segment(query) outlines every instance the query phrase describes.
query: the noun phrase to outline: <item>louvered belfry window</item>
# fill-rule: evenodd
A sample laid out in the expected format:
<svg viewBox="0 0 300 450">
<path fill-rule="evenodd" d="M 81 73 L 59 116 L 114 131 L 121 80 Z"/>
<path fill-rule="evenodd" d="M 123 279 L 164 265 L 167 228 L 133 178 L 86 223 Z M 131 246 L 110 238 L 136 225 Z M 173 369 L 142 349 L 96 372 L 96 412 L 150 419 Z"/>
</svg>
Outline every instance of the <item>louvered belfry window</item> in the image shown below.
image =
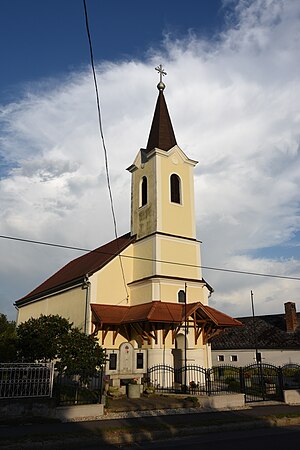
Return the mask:
<svg viewBox="0 0 300 450">
<path fill-rule="evenodd" d="M 170 182 L 171 198 L 171 202 L 180 204 L 181 203 L 181 199 L 180 184 L 181 184 L 179 176 L 176 174 L 172 174 L 170 178 Z"/>
<path fill-rule="evenodd" d="M 141 206 L 143 206 L 147 204 L 148 198 L 147 198 L 148 196 L 147 179 L 144 175 L 142 178 L 141 187 Z"/>
</svg>

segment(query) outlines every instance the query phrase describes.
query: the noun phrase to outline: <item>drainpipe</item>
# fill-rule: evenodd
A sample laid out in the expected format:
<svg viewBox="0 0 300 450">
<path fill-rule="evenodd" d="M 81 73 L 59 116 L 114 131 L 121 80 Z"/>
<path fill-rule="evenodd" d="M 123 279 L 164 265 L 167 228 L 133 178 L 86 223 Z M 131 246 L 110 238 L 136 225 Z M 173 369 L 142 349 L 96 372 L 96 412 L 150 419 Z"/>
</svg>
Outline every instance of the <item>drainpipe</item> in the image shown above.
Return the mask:
<svg viewBox="0 0 300 450">
<path fill-rule="evenodd" d="M 88 315 L 89 309 L 88 311 L 89 306 L 90 294 L 90 289 L 91 283 L 89 282 L 89 278 L 87 274 L 83 280 L 82 289 L 86 290 L 85 306 L 84 323 L 84 332 L 85 334 L 89 334 L 88 325 Z"/>
<path fill-rule="evenodd" d="M 185 369 L 184 376 L 185 392 L 187 392 L 187 331 L 187 320 L 186 316 L 187 310 L 187 283 L 185 283 L 185 288 L 184 293 L 185 291 L 184 298 L 185 301 L 184 308 L 185 321 L 184 326 L 185 331 L 184 336 L 185 339 L 184 344 L 184 361 Z"/>
</svg>

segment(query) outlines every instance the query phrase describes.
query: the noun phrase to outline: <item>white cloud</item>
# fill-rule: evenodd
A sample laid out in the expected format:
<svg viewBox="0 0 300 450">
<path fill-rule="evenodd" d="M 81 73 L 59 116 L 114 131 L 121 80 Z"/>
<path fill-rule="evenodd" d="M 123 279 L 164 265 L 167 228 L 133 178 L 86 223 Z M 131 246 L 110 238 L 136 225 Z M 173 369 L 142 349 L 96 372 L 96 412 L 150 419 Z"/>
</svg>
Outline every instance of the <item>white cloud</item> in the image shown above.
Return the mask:
<svg viewBox="0 0 300 450">
<path fill-rule="evenodd" d="M 179 146 L 192 158 L 199 160 L 195 175 L 198 236 L 203 242 L 202 265 L 238 270 L 299 276 L 299 248 L 294 241 L 290 258 L 255 256 L 255 250 L 287 243 L 300 228 L 299 213 L 300 164 L 299 159 L 300 125 L 300 83 L 298 75 L 300 70 L 300 4 L 294 1 L 258 0 L 251 2 L 240 1 L 223 35 L 211 43 L 191 36 L 183 42 L 166 39 L 164 55 L 152 53 L 147 62 L 135 61 L 99 64 L 98 71 L 105 138 L 109 153 L 109 165 L 120 234 L 129 230 L 130 176 L 125 170 L 132 162 L 139 148 L 146 145 L 156 99 L 154 66 L 163 61 L 168 73 L 165 94 Z M 0 182 L 1 220 L 0 233 L 84 247 L 93 248 L 113 238 L 112 223 L 106 186 L 102 148 L 100 143 L 92 79 L 89 69 L 57 82 L 41 83 L 33 88 L 17 103 L 2 106 L 1 151 L 12 168 Z M 257 301 L 257 313 L 281 312 L 285 300 L 298 300 L 299 281 L 293 281 L 205 271 L 206 280 L 216 288 L 210 303 L 232 315 L 249 314 L 250 289 L 254 290 Z M 1 241 L 2 295 L 1 309 L 8 313 L 11 304 L 17 297 L 25 294 L 62 264 L 78 254 L 69 252 Z"/>
</svg>

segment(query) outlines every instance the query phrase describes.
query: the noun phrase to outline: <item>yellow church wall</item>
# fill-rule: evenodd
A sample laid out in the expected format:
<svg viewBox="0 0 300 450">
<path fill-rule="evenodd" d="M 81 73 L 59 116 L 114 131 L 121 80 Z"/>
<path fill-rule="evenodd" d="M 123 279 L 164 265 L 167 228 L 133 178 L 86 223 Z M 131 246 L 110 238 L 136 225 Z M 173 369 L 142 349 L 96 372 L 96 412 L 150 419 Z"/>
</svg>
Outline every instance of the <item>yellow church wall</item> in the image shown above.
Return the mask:
<svg viewBox="0 0 300 450">
<path fill-rule="evenodd" d="M 162 279 L 160 284 L 161 300 L 167 302 L 171 302 L 178 303 L 178 292 L 181 290 L 185 290 L 185 282 L 183 281 L 170 280 L 168 281 Z M 203 293 L 203 285 L 202 283 L 197 286 L 193 283 L 192 287 L 188 281 L 186 290 L 187 294 L 187 303 L 191 303 L 200 302 L 206 305 L 206 299 Z"/>
<path fill-rule="evenodd" d="M 105 338 L 104 344 L 102 346 L 102 336 L 103 332 L 101 331 L 99 331 L 97 336 L 99 343 L 104 349 L 118 349 L 123 342 L 127 342 L 127 339 L 124 337 L 118 334 L 115 340 L 115 342 L 113 345 L 113 332 L 111 331 L 108 332 Z"/>
<path fill-rule="evenodd" d="M 152 285 L 151 280 L 150 282 L 138 284 L 136 285 L 130 286 L 130 302 L 131 306 L 132 306 L 144 303 L 150 302 L 153 300 L 152 291 Z"/>
<path fill-rule="evenodd" d="M 206 347 L 207 346 L 203 345 L 202 339 L 202 335 L 198 340 L 196 345 L 195 342 L 195 336 L 194 331 L 190 325 L 189 331 L 187 337 L 187 348 L 190 349 L 197 349 L 206 351 Z M 165 346 L 163 346 L 167 349 L 174 349 L 175 347 L 175 340 L 173 344 L 172 341 L 172 332 L 169 332 L 166 339 L 165 340 Z M 183 335 L 184 333 L 184 329 L 179 330 L 179 334 Z"/>
<path fill-rule="evenodd" d="M 158 238 L 159 239 L 157 257 L 158 261 L 169 261 L 177 264 L 157 263 L 158 267 L 157 272 L 162 275 L 194 279 L 202 279 L 200 264 L 200 253 L 199 242 L 159 235 Z"/>
<path fill-rule="evenodd" d="M 124 277 L 123 279 L 123 275 L 119 257 L 116 257 L 99 271 L 93 274 L 90 278 L 91 285 L 90 302 L 95 303 L 121 305 L 127 305 L 127 291 L 129 295 L 129 288 L 126 289 L 124 284 L 124 278 L 125 280 L 126 285 L 132 281 L 133 259 L 132 260 L 133 253 L 132 246 L 130 246 L 121 253 L 122 265 L 124 272 Z"/>
<path fill-rule="evenodd" d="M 165 348 L 169 349 L 171 348 L 175 348 L 175 342 L 173 345 L 172 340 L 172 332 L 170 331 L 167 336 L 165 340 Z"/>
<path fill-rule="evenodd" d="M 207 305 L 208 301 L 207 291 L 206 287 L 200 286 L 202 285 L 197 286 L 188 284 L 187 293 L 187 302 L 189 303 L 200 302 L 205 305 Z"/>
<path fill-rule="evenodd" d="M 67 319 L 76 326 L 83 330 L 84 328 L 86 304 L 86 291 L 80 287 L 78 287 L 59 294 L 48 297 L 35 302 L 30 303 L 19 308 L 18 312 L 17 325 L 31 318 L 38 318 L 41 314 L 44 315 L 57 314 Z"/>
<path fill-rule="evenodd" d="M 138 170 L 133 171 L 132 176 L 132 226 L 131 224 L 132 233 L 137 235 L 138 239 L 155 232 L 156 224 L 156 198 L 155 194 L 156 190 L 154 188 L 156 182 L 155 177 L 156 172 L 155 167 L 156 162 L 154 158 L 150 159 L 146 164 L 141 163 L 140 152 L 135 162 L 138 166 Z M 143 176 L 147 178 L 148 195 L 147 204 L 141 207 L 141 184 Z"/>
<path fill-rule="evenodd" d="M 195 282 L 181 280 L 169 279 L 156 277 L 152 279 L 141 281 L 140 283 L 136 283 L 130 286 L 130 305 L 136 305 L 154 301 L 172 302 L 177 303 L 178 301 L 178 292 L 181 290 L 185 290 L 185 282 L 187 285 L 187 303 L 200 302 L 207 305 L 207 300 L 206 289 L 203 285 L 203 281 Z"/>
<path fill-rule="evenodd" d="M 133 244 L 133 253 L 134 257 L 133 272 L 133 280 L 137 280 L 142 279 L 146 277 L 152 276 L 155 272 L 153 271 L 155 266 L 153 261 L 155 258 L 155 243 L 153 237 L 146 238 Z"/>
<path fill-rule="evenodd" d="M 182 152 L 176 147 L 167 153 L 160 153 L 157 163 L 158 193 L 158 231 L 185 237 L 196 238 L 195 221 L 194 198 L 193 175 L 193 165 L 183 158 Z M 177 174 L 181 182 L 181 204 L 171 203 L 170 190 L 170 178 L 172 174 Z"/>
</svg>

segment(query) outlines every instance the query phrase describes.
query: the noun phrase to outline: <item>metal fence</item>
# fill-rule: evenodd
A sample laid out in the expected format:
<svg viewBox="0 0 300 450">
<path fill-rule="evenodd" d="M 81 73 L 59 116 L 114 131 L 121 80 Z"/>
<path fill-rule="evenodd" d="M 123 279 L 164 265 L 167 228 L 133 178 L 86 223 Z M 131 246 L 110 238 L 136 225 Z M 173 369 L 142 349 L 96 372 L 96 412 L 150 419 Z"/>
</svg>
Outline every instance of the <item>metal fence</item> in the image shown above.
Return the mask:
<svg viewBox="0 0 300 450">
<path fill-rule="evenodd" d="M 53 396 L 56 400 L 56 404 L 61 406 L 66 405 L 94 404 L 101 403 L 103 391 L 103 369 L 100 369 L 95 375 L 86 382 L 82 382 L 78 376 L 69 377 L 57 374 L 54 379 L 53 392 Z"/>
<path fill-rule="evenodd" d="M 78 376 L 68 377 L 61 375 L 54 371 L 54 363 L 0 363 L 0 399 L 15 398 L 21 398 L 54 397 L 57 405 L 89 404 L 94 403 L 101 403 L 103 390 L 103 369 L 99 370 L 96 374 L 85 383 L 81 382 Z"/>
<path fill-rule="evenodd" d="M 280 367 L 261 363 L 244 367 L 226 366 L 219 366 L 207 369 L 197 365 L 190 365 L 177 369 L 167 365 L 158 365 L 151 367 L 148 371 L 148 381 L 158 392 L 171 393 L 185 393 L 195 395 L 210 395 L 240 393 L 244 393 L 246 402 L 273 400 L 283 401 L 283 391 L 289 389 L 300 389 L 300 365 L 287 365 Z"/>
<path fill-rule="evenodd" d="M 34 397 L 52 397 L 54 366 L 52 363 L 39 363 L 37 364 L 33 363 L 0 363 L 0 398 L 11 398 Z"/>
<path fill-rule="evenodd" d="M 157 365 L 150 368 L 147 374 L 148 383 L 158 392 L 169 393 L 182 393 L 194 395 L 211 395 L 237 393 L 244 393 L 246 402 L 269 400 L 283 400 L 283 391 L 290 389 L 300 389 L 300 365 L 290 364 L 279 367 L 262 363 L 244 367 L 226 366 L 219 366 L 207 369 L 197 365 L 189 365 L 176 369 L 167 365 Z M 54 374 L 54 365 L 50 363 L 27 364 L 23 363 L 10 364 L 3 362 L 0 366 L 0 398 L 50 397 L 54 397 L 58 405 L 100 403 L 103 391 L 103 379 L 104 373 L 103 368 L 85 383 L 81 382 L 78 377 L 68 377 Z"/>
<path fill-rule="evenodd" d="M 282 367 L 282 369 L 283 385 L 284 389 L 299 389 L 300 387 L 300 365 L 292 364 L 287 364 Z"/>
</svg>

